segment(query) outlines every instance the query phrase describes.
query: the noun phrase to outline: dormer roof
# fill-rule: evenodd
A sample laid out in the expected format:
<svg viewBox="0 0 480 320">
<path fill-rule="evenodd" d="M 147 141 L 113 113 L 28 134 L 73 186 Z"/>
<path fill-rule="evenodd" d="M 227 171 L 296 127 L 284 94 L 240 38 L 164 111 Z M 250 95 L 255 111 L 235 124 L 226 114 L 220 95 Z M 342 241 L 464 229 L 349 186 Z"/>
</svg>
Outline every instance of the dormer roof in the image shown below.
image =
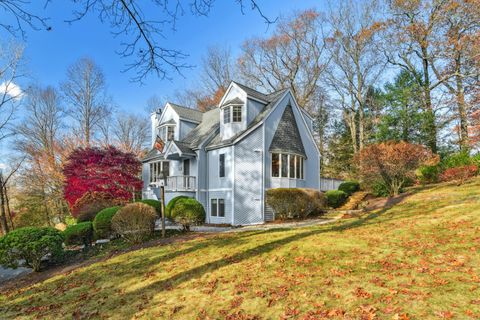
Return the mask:
<svg viewBox="0 0 480 320">
<path fill-rule="evenodd" d="M 200 123 L 202 120 L 203 116 L 203 112 L 202 112 L 198 110 L 179 105 L 172 103 L 167 103 L 170 105 L 182 120 L 185 120 L 196 123 Z"/>
</svg>

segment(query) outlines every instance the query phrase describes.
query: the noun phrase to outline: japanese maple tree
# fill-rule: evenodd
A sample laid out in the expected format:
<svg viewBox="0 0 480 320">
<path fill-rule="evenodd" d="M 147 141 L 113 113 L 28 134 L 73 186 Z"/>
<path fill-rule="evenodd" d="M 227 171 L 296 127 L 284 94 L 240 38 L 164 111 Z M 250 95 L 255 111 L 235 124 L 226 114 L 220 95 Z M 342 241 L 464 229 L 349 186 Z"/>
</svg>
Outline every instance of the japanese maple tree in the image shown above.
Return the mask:
<svg viewBox="0 0 480 320">
<path fill-rule="evenodd" d="M 382 143 L 372 144 L 364 148 L 356 157 L 356 161 L 361 175 L 367 183 L 382 182 L 388 188 L 390 195 L 398 195 L 407 182 L 415 177 L 415 170 L 422 165 L 433 165 L 439 162 L 438 156 L 434 155 L 429 149 L 421 145 L 408 143 L 403 141 L 399 142 L 391 141 Z"/>
<path fill-rule="evenodd" d="M 63 170 L 65 178 L 65 189 L 64 187 L 65 198 L 72 209 L 76 201 L 88 192 L 100 192 L 110 195 L 112 199 L 125 200 L 127 201 L 131 199 L 134 192 L 141 190 L 142 186 L 142 181 L 140 178 L 141 164 L 132 153 L 125 153 L 113 147 L 109 147 L 105 149 L 95 148 L 79 148 L 73 151 L 69 156 Z"/>
</svg>

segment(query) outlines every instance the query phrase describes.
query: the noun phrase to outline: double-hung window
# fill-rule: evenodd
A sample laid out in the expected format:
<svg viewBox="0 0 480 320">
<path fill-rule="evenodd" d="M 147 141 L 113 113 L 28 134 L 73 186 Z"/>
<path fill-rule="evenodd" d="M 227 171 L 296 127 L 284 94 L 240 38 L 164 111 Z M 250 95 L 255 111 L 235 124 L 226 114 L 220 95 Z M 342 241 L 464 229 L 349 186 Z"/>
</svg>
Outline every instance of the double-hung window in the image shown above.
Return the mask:
<svg viewBox="0 0 480 320">
<path fill-rule="evenodd" d="M 223 120 L 224 124 L 230 123 L 231 121 L 231 115 L 230 106 L 228 106 L 223 109 L 223 118 L 224 118 Z"/>
<path fill-rule="evenodd" d="M 225 200 L 223 199 L 211 199 L 210 213 L 212 217 L 225 217 Z"/>
<path fill-rule="evenodd" d="M 233 122 L 242 122 L 242 106 L 240 105 L 235 105 L 234 107 L 233 105 L 233 109 L 232 113 L 233 117 Z"/>
<path fill-rule="evenodd" d="M 163 177 L 163 176 L 168 177 L 169 175 L 169 162 L 167 161 L 159 161 L 155 162 L 151 162 L 150 165 L 150 183 L 156 183 L 161 181 Z"/>
<path fill-rule="evenodd" d="M 229 105 L 223 108 L 223 123 L 225 124 L 233 122 L 235 123 L 242 122 L 242 106 L 240 105 Z"/>
<path fill-rule="evenodd" d="M 167 126 L 167 141 L 170 141 L 174 139 L 174 126 Z"/>
</svg>

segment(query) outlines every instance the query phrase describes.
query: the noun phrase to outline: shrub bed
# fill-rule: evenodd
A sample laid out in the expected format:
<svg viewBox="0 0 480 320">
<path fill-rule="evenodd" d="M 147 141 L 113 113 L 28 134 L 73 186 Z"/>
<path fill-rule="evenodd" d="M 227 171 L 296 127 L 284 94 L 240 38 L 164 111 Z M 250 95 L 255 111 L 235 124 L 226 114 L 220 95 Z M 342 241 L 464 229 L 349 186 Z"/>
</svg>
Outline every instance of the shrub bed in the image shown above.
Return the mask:
<svg viewBox="0 0 480 320">
<path fill-rule="evenodd" d="M 95 234 L 96 239 L 106 239 L 110 238 L 113 234 L 112 223 L 112 218 L 118 211 L 122 207 L 116 206 L 101 210 L 95 217 L 93 223 L 93 227 Z"/>
<path fill-rule="evenodd" d="M 155 223 L 157 217 L 154 208 L 146 204 L 137 202 L 129 204 L 119 210 L 112 218 L 112 229 L 128 241 L 132 243 L 140 243 L 145 240 L 153 234 Z"/>
<path fill-rule="evenodd" d="M 326 206 L 325 197 L 323 193 L 315 189 L 299 188 L 277 188 L 268 190 L 266 194 L 267 196 L 266 200 L 268 205 L 274 210 L 276 218 L 280 219 L 301 218 L 305 218 L 316 213 L 317 215 L 322 213 Z"/>
<path fill-rule="evenodd" d="M 171 210 L 171 218 L 177 223 L 181 224 L 186 232 L 190 230 L 190 226 L 199 224 L 204 223 L 206 215 L 205 211 L 202 204 L 195 199 L 186 197 L 187 198 L 178 199 L 175 204 Z"/>
<path fill-rule="evenodd" d="M 92 222 L 86 221 L 87 222 L 76 223 L 78 224 L 68 226 L 63 232 L 65 240 L 65 245 L 85 245 L 85 247 L 89 247 L 93 239 L 93 231 Z"/>
<path fill-rule="evenodd" d="M 36 272 L 40 270 L 41 261 L 46 255 L 51 254 L 50 259 L 54 259 L 60 257 L 63 252 L 62 244 L 64 239 L 61 232 L 51 227 L 27 227 L 14 230 L 0 238 L 0 264 L 5 267 L 18 268 L 20 261 L 24 261 L 24 265 L 30 267 Z"/>
<path fill-rule="evenodd" d="M 327 202 L 328 205 L 333 208 L 337 208 L 341 206 L 345 203 L 348 198 L 348 194 L 343 191 L 339 190 L 330 190 L 325 193 L 325 194 Z"/>
<path fill-rule="evenodd" d="M 348 194 L 349 196 L 356 192 L 360 190 L 360 185 L 358 182 L 354 181 L 345 181 L 339 185 L 338 190 L 342 191 Z"/>
</svg>

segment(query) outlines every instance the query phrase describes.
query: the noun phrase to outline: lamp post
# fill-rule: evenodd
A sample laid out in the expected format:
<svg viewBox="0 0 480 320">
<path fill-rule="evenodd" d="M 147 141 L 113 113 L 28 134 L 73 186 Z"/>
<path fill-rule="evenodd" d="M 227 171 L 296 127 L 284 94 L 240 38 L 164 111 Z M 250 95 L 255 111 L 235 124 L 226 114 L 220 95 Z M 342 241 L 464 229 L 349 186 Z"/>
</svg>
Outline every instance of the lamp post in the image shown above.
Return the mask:
<svg viewBox="0 0 480 320">
<path fill-rule="evenodd" d="M 165 191 L 165 187 L 167 180 L 167 176 L 164 170 L 162 170 L 160 178 L 161 178 L 160 188 L 161 204 L 161 222 L 162 234 L 162 238 L 165 238 Z"/>
</svg>

